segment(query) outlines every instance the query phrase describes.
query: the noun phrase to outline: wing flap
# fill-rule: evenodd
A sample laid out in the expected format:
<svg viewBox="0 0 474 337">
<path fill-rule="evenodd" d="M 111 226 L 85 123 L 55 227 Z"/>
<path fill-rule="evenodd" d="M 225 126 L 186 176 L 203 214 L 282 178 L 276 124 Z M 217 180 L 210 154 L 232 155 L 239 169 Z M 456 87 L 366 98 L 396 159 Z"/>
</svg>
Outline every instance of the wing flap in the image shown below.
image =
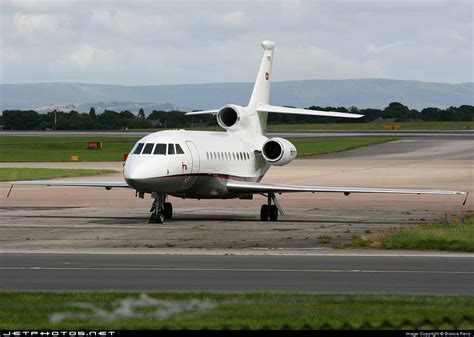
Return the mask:
<svg viewBox="0 0 474 337">
<path fill-rule="evenodd" d="M 339 117 L 346 118 L 359 118 L 364 116 L 360 114 L 345 113 L 339 112 L 326 111 L 312 110 L 293 108 L 274 106 L 266 104 L 267 105 L 262 105 L 257 108 L 257 111 L 260 112 L 281 113 L 288 114 L 309 115 L 318 116 Z"/>
</svg>

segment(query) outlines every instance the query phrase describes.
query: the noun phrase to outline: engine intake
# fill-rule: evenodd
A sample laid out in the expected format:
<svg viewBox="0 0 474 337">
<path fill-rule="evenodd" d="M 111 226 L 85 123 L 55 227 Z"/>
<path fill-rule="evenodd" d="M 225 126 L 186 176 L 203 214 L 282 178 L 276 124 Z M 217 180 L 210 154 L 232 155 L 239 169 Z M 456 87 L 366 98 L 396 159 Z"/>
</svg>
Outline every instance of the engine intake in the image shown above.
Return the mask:
<svg viewBox="0 0 474 337">
<path fill-rule="evenodd" d="M 289 163 L 296 158 L 297 152 L 295 147 L 292 143 L 287 140 L 282 138 L 276 137 L 268 140 L 263 146 L 262 151 L 262 155 L 266 161 L 272 165 L 281 166 L 285 165 Z"/>
<path fill-rule="evenodd" d="M 236 105 L 228 105 L 221 108 L 221 109 L 217 114 L 217 121 L 220 126 L 226 129 L 231 128 L 236 125 L 237 125 L 240 120 L 240 111 L 241 107 Z"/>
</svg>

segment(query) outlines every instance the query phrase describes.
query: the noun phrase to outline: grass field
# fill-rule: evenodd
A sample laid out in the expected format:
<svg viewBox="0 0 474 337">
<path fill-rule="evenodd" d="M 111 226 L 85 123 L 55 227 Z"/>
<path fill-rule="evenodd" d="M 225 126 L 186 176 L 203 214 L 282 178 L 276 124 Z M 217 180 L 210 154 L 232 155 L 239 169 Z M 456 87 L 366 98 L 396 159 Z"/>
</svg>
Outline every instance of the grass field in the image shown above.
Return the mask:
<svg viewBox="0 0 474 337">
<path fill-rule="evenodd" d="M 93 169 L 60 169 L 38 168 L 0 168 L 0 181 L 30 180 L 43 179 L 59 178 L 70 177 L 87 176 L 103 174 L 117 173 L 118 172 L 113 170 Z"/>
<path fill-rule="evenodd" d="M 394 138 L 378 137 L 329 137 L 325 138 L 307 138 L 289 139 L 296 146 L 298 154 L 298 157 L 345 151 L 361 147 L 379 144 L 395 140 Z"/>
<path fill-rule="evenodd" d="M 362 131 L 366 130 L 371 131 L 384 131 L 384 124 L 376 123 L 313 123 L 309 124 L 270 124 L 267 128 L 268 131 L 279 131 L 302 130 L 325 130 L 348 131 Z M 462 130 L 469 129 L 474 130 L 474 121 L 462 122 L 454 122 L 399 122 L 389 123 L 386 125 L 399 125 L 401 131 L 416 130 Z"/>
<path fill-rule="evenodd" d="M 296 329 L 305 328 L 309 329 L 354 328 L 380 328 L 431 329 L 436 325 L 438 330 L 451 328 L 470 329 L 474 328 L 474 296 L 420 296 L 396 295 L 315 295 L 272 293 L 231 294 L 187 293 L 158 293 L 145 295 L 110 292 L 44 293 L 0 292 L 0 329 L 199 329 L 263 329 Z M 461 321 L 460 325 L 443 323 L 444 316 L 455 322 Z M 435 324 L 419 323 L 427 319 Z"/>
<path fill-rule="evenodd" d="M 70 161 L 71 156 L 75 155 L 79 157 L 79 161 L 89 161 L 93 162 L 104 161 L 122 161 L 124 154 L 129 152 L 139 137 L 70 137 L 42 136 L 36 137 L 4 136 L 0 138 L 0 161 L 5 162 L 21 162 Z M 297 148 L 299 156 L 313 155 L 325 153 L 343 151 L 359 147 L 382 143 L 393 139 L 381 137 L 328 137 L 322 138 L 290 139 Z M 88 141 L 102 141 L 103 145 L 102 150 L 89 150 L 85 147 Z"/>
<path fill-rule="evenodd" d="M 0 161 L 19 162 L 69 161 L 72 155 L 79 155 L 79 161 L 88 161 L 92 162 L 109 161 L 122 161 L 124 154 L 129 152 L 139 137 L 98 137 L 94 136 L 88 137 L 60 137 L 52 136 L 26 137 L 4 136 L 0 138 Z M 103 146 L 102 150 L 87 150 L 87 141 L 103 141 Z"/>
<path fill-rule="evenodd" d="M 454 121 L 448 121 L 444 122 L 397 122 L 382 124 L 384 123 L 313 123 L 291 124 L 267 124 L 267 131 L 273 132 L 278 131 L 291 131 L 295 130 L 314 131 L 384 131 L 384 125 L 399 125 L 401 131 L 407 131 L 428 130 L 432 131 L 439 130 L 474 130 L 474 121 L 466 121 L 462 122 Z M 218 126 L 211 127 L 195 128 L 201 130 L 207 130 L 220 131 L 223 129 Z"/>
<path fill-rule="evenodd" d="M 413 228 L 391 230 L 361 235 L 349 243 L 342 246 L 345 248 L 371 248 L 394 249 L 423 250 L 438 250 L 445 251 L 474 252 L 474 217 L 472 214 L 466 218 L 464 225 L 459 222 L 451 223 L 445 228 L 441 223 L 420 226 Z"/>
</svg>

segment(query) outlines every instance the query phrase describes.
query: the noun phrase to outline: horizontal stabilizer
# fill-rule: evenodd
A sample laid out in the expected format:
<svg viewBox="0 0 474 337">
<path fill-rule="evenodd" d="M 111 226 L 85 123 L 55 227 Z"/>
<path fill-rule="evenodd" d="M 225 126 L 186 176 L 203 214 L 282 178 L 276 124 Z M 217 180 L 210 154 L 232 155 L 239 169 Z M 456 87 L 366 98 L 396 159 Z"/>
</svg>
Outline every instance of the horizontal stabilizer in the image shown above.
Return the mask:
<svg viewBox="0 0 474 337">
<path fill-rule="evenodd" d="M 339 117 L 346 118 L 359 118 L 365 115 L 358 114 L 346 113 L 327 111 L 312 110 L 293 108 L 282 107 L 278 106 L 266 105 L 262 105 L 257 108 L 258 113 L 259 112 L 281 113 L 288 114 L 308 115 L 317 116 Z"/>
<path fill-rule="evenodd" d="M 194 115 L 211 114 L 216 114 L 219 110 L 220 109 L 215 109 L 213 110 L 208 110 L 198 111 L 188 112 L 184 114 L 186 115 Z"/>
</svg>

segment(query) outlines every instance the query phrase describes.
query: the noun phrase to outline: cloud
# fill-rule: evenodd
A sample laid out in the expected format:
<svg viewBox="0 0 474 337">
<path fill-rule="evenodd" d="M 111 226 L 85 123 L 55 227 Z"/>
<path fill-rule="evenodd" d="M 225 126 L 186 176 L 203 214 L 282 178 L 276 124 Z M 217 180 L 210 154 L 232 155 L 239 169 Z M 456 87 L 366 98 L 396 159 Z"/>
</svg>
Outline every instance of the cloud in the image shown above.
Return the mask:
<svg viewBox="0 0 474 337">
<path fill-rule="evenodd" d="M 260 42 L 265 39 L 276 40 L 276 52 L 273 80 L 324 78 L 353 78 L 384 77 L 445 82 L 462 82 L 473 81 L 473 4 L 470 0 L 404 1 L 363 0 L 353 1 L 275 1 L 270 4 L 266 1 L 162 1 L 140 0 L 131 1 L 55 0 L 3 0 L 0 15 L 2 22 L 2 47 L 0 51 L 3 83 L 26 82 L 69 81 L 126 84 L 155 84 L 254 81 L 261 55 Z"/>
<path fill-rule="evenodd" d="M 382 45 L 376 45 L 372 44 L 367 47 L 367 52 L 370 54 L 379 54 L 392 51 L 395 50 L 399 50 L 404 47 L 405 44 L 406 46 L 406 43 L 401 41 L 397 41 L 397 42 L 390 43 Z"/>
<path fill-rule="evenodd" d="M 62 23 L 68 20 L 64 17 L 60 17 L 56 15 L 44 14 L 20 14 L 18 13 L 14 15 L 14 24 L 18 33 L 24 35 L 30 35 L 37 34 L 43 32 L 49 33 L 53 33 L 59 30 Z"/>
</svg>

